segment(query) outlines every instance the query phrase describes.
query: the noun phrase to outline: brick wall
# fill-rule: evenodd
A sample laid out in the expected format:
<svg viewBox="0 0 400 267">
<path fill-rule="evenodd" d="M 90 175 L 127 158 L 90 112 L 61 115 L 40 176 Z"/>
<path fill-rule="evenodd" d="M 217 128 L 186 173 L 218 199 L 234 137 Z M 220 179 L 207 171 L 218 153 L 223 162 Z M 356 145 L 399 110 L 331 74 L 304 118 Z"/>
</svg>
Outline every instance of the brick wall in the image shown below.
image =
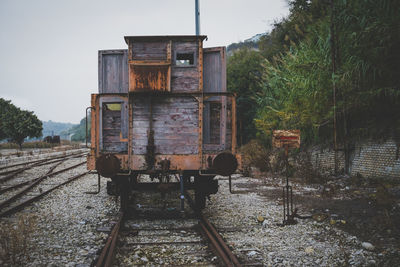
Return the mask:
<svg viewBox="0 0 400 267">
<path fill-rule="evenodd" d="M 370 141 L 366 142 L 361 142 L 355 145 L 354 149 L 351 150 L 350 155 L 350 160 L 349 171 L 352 176 L 360 174 L 364 177 L 372 178 L 373 177 L 398 178 L 400 179 L 400 154 L 399 147 L 394 140 L 388 140 L 384 142 L 374 142 Z M 334 153 L 333 149 L 317 147 L 315 147 L 309 150 L 311 154 L 311 161 L 315 169 L 322 173 L 334 173 Z M 343 172 L 344 166 L 344 151 L 338 151 L 338 156 L 339 170 Z"/>
</svg>

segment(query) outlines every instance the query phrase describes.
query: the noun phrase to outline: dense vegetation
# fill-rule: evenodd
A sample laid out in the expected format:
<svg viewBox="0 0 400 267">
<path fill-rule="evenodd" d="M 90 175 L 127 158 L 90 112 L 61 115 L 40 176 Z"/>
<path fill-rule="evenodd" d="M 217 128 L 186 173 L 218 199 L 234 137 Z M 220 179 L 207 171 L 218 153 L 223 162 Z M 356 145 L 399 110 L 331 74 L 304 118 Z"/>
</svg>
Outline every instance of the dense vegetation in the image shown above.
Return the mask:
<svg viewBox="0 0 400 267">
<path fill-rule="evenodd" d="M 75 125 L 69 129 L 62 132 L 61 131 L 61 135 L 66 136 L 72 135 L 71 136 L 71 141 L 74 141 L 85 142 L 86 136 L 86 118 L 82 118 L 79 125 Z M 91 126 L 90 119 L 90 114 L 88 114 L 88 142 L 90 142 L 90 130 Z"/>
<path fill-rule="evenodd" d="M 32 111 L 22 110 L 14 105 L 10 102 L 0 97 L 0 140 L 4 139 L 8 139 L 9 141 L 14 142 L 21 148 L 25 138 L 29 136 L 30 137 L 40 137 L 42 134 L 42 123 Z"/>
<path fill-rule="evenodd" d="M 290 14 L 287 18 L 275 23 L 272 31 L 261 38 L 258 44 L 259 50 L 241 49 L 228 59 L 228 90 L 238 92 L 238 109 L 239 127 L 239 141 L 246 142 L 257 135 L 267 137 L 273 129 L 301 129 L 303 142 L 310 143 L 332 142 L 335 108 L 336 112 L 338 144 L 345 145 L 361 138 L 391 137 L 400 138 L 400 15 L 400 1 L 394 0 L 348 0 L 294 0 L 289 2 Z M 333 100 L 333 87 L 336 91 L 336 107 Z"/>
</svg>

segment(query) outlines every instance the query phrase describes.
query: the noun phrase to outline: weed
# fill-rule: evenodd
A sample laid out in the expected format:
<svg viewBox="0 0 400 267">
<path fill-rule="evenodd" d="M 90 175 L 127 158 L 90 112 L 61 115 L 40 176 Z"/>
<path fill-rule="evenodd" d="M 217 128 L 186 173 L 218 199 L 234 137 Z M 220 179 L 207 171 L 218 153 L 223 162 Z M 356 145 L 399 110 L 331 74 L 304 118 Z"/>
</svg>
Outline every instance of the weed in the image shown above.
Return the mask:
<svg viewBox="0 0 400 267">
<path fill-rule="evenodd" d="M 3 223 L 0 228 L 0 256 L 3 260 L 3 262 L 14 265 L 18 265 L 21 257 L 29 257 L 29 253 L 27 253 L 27 249 L 30 243 L 30 238 L 36 226 L 36 216 L 24 214 L 19 216 L 16 223 Z"/>
<path fill-rule="evenodd" d="M 270 171 L 271 169 L 270 161 L 269 156 L 270 158 L 270 151 L 258 140 L 254 139 L 247 144 L 241 147 L 240 151 L 243 157 L 242 159 L 243 167 L 244 172 L 250 172 L 251 167 L 255 167 L 262 171 Z"/>
</svg>

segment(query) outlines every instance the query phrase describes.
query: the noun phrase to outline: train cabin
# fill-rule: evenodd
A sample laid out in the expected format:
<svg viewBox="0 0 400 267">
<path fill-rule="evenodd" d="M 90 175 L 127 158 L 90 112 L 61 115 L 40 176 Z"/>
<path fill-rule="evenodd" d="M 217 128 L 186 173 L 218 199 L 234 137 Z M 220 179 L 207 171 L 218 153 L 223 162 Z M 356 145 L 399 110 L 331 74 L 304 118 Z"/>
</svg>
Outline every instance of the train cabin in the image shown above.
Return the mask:
<svg viewBox="0 0 400 267">
<path fill-rule="evenodd" d="M 91 95 L 91 149 L 88 158 L 88 169 L 97 170 L 100 175 L 111 178 L 115 181 L 131 180 L 139 174 L 149 174 L 155 176 L 162 174 L 179 174 L 185 177 L 193 176 L 198 180 L 207 180 L 210 184 L 215 174 L 229 175 L 237 169 L 236 150 L 236 135 L 235 96 L 226 90 L 226 47 L 203 48 L 203 42 L 207 36 L 128 36 L 124 38 L 129 49 L 117 50 L 102 50 L 98 52 L 99 68 L 99 93 Z"/>
</svg>

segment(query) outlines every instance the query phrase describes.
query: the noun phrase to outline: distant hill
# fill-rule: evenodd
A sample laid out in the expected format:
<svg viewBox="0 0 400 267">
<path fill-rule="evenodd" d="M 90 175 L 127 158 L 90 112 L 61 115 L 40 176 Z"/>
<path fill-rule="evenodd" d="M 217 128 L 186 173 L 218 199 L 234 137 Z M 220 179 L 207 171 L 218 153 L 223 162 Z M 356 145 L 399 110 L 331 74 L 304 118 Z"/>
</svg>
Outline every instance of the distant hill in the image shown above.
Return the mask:
<svg viewBox="0 0 400 267">
<path fill-rule="evenodd" d="M 62 132 L 62 136 L 66 136 L 70 137 L 70 140 L 73 141 L 77 141 L 84 142 L 86 138 L 86 118 L 82 118 L 80 122 L 80 124 L 76 124 L 74 125 L 70 128 Z M 90 115 L 88 115 L 88 137 L 90 137 L 90 125 L 91 127 L 90 120 Z"/>
<path fill-rule="evenodd" d="M 262 33 L 256 35 L 241 42 L 235 43 L 228 45 L 227 50 L 228 56 L 232 55 L 236 50 L 243 48 L 255 49 L 256 51 L 258 48 L 258 42 L 262 36 L 264 36 L 268 33 Z"/>
<path fill-rule="evenodd" d="M 42 121 L 43 126 L 43 130 L 42 133 L 43 137 L 55 135 L 60 135 L 61 137 L 61 139 L 69 139 L 69 136 L 64 134 L 64 132 L 66 132 L 73 127 L 77 125 L 78 124 L 67 123 L 55 122 L 50 120 L 48 121 Z"/>
</svg>

